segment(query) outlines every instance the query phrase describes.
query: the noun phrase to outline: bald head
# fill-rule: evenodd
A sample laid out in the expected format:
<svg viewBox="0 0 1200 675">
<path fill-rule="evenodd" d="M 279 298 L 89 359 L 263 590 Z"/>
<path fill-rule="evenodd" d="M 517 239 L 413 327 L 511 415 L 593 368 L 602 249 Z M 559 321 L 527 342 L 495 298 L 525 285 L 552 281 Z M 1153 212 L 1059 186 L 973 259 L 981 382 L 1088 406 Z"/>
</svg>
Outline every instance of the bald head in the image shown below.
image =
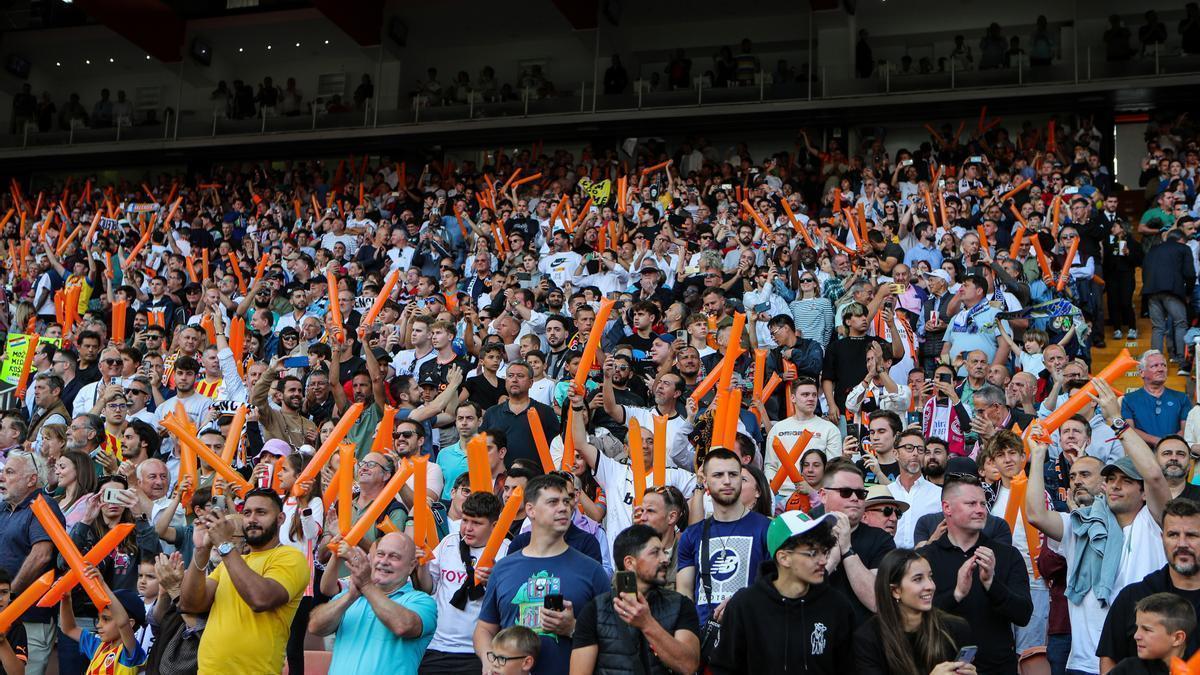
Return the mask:
<svg viewBox="0 0 1200 675">
<path fill-rule="evenodd" d="M 398 587 L 411 575 L 416 566 L 415 544 L 409 536 L 402 533 L 397 532 L 386 534 L 375 542 L 372 547 L 370 561 L 372 568 L 372 580 L 381 586 L 390 589 Z"/>
</svg>

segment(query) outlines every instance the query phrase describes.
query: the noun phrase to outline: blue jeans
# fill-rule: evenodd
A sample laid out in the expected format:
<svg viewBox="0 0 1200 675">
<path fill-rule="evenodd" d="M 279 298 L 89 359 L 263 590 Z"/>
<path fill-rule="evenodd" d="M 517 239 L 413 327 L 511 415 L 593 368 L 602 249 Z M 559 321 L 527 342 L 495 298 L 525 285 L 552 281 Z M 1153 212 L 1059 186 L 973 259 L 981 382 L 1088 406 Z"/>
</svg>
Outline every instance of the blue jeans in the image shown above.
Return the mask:
<svg viewBox="0 0 1200 675">
<path fill-rule="evenodd" d="M 1155 293 L 1149 297 L 1149 310 L 1152 326 L 1151 347 L 1167 354 L 1180 365 L 1186 365 L 1184 335 L 1188 327 L 1186 307 L 1182 299 L 1169 293 Z"/>
<path fill-rule="evenodd" d="M 1070 654 L 1071 646 L 1071 634 L 1060 634 L 1058 635 L 1049 635 L 1047 646 L 1047 658 L 1050 664 L 1051 670 L 1051 675 L 1066 675 L 1067 671 L 1066 666 Z"/>
</svg>

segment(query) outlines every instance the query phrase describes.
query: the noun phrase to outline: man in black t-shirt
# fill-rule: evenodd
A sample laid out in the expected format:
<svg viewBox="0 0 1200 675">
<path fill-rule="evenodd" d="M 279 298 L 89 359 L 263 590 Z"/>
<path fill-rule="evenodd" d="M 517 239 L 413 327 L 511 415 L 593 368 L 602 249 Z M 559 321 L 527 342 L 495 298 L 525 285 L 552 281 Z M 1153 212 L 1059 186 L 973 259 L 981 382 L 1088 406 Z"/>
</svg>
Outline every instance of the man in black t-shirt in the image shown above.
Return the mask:
<svg viewBox="0 0 1200 675">
<path fill-rule="evenodd" d="M 1168 564 L 1145 577 L 1142 581 L 1128 585 L 1118 593 L 1109 610 L 1099 639 L 1096 653 L 1100 658 L 1102 671 L 1106 662 L 1111 667 L 1126 657 L 1136 656 L 1137 650 L 1133 637 L 1136 626 L 1135 607 L 1140 600 L 1155 593 L 1168 592 L 1184 598 L 1200 613 L 1200 550 L 1195 546 L 1200 537 L 1200 504 L 1190 499 L 1178 498 L 1166 503 L 1162 518 L 1162 540 Z M 1200 648 L 1200 636 L 1194 631 L 1189 634 L 1184 658 L 1188 658 Z"/>
<path fill-rule="evenodd" d="M 835 567 L 828 577 L 829 585 L 843 594 L 853 605 L 858 625 L 866 622 L 874 612 L 874 574 L 885 554 L 896 548 L 893 539 L 884 531 L 861 522 L 866 498 L 862 472 L 858 468 L 847 462 L 835 460 L 828 465 L 821 490 L 823 512 L 836 514 L 838 521 L 833 530 L 838 543 L 830 552 L 830 561 Z"/>
<path fill-rule="evenodd" d="M 845 399 L 850 390 L 866 377 L 866 353 L 871 343 L 879 343 L 882 349 L 891 351 L 891 345 L 880 338 L 867 335 L 869 323 L 867 306 L 854 301 L 844 312 L 842 320 L 848 334 L 831 342 L 826 351 L 822 372 L 822 384 L 827 404 L 832 406 L 829 412 L 829 419 L 836 424 L 845 405 Z"/>
</svg>

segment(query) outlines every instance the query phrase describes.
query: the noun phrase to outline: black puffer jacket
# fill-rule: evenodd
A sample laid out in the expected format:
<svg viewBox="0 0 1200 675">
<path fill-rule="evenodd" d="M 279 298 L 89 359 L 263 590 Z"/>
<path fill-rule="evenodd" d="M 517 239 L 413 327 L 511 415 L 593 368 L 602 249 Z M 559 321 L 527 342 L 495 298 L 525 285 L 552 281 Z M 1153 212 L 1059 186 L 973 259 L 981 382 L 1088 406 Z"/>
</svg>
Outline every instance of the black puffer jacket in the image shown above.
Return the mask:
<svg viewBox="0 0 1200 675">
<path fill-rule="evenodd" d="M 713 675 L 759 673 L 796 673 L 842 675 L 855 672 L 852 639 L 855 627 L 855 613 L 849 602 L 825 583 L 811 587 L 805 596 L 795 599 L 783 597 L 774 586 L 778 571 L 773 562 L 767 562 L 752 586 L 738 591 L 729 601 L 722 620 L 720 636 L 709 663 Z"/>
<path fill-rule="evenodd" d="M 650 652 L 649 645 L 638 629 L 632 627 L 618 616 L 613 606 L 612 592 L 597 597 L 594 602 L 596 607 L 596 639 L 599 650 L 594 671 L 595 675 L 668 675 L 672 672 L 652 653 L 649 658 L 650 670 L 646 671 L 643 666 L 642 650 Z M 665 627 L 669 633 L 674 633 L 673 627 L 678 625 L 684 603 L 690 602 L 686 597 L 670 589 L 656 588 L 648 591 L 645 595 L 651 614 L 659 624 Z"/>
</svg>

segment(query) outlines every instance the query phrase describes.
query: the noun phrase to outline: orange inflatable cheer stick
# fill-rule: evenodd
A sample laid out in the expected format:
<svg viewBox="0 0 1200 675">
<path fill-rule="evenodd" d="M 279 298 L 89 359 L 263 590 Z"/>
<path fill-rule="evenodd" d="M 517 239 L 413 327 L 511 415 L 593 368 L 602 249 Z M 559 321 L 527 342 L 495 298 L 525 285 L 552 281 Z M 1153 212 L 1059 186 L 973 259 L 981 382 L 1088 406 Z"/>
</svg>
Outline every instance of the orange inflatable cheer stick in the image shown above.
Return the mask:
<svg viewBox="0 0 1200 675">
<path fill-rule="evenodd" d="M 371 451 L 374 452 L 385 453 L 393 447 L 393 433 L 397 408 L 389 406 L 385 406 L 383 417 L 377 425 Z"/>
<path fill-rule="evenodd" d="M 541 423 L 540 416 L 536 409 L 532 406 L 527 409 L 527 421 L 545 473 L 549 473 L 554 471 L 554 465 L 548 442 Z"/>
<path fill-rule="evenodd" d="M 1002 202 L 1006 201 L 1017 194 L 1029 187 L 1032 183 L 1032 179 L 1027 179 L 1001 196 L 1000 201 Z"/>
<path fill-rule="evenodd" d="M 563 434 L 562 470 L 574 473 L 575 452 L 573 432 L 574 416 L 574 411 L 568 408 L 565 428 Z"/>
<path fill-rule="evenodd" d="M 763 391 L 765 372 L 765 362 L 767 354 L 767 349 L 754 349 L 754 366 L 752 396 L 755 401 L 763 401 Z"/>
<path fill-rule="evenodd" d="M 248 482 L 230 466 L 222 463 L 221 458 L 198 440 L 193 434 L 189 434 L 174 420 L 163 419 L 162 426 L 175 434 L 182 446 L 188 446 L 195 455 L 211 467 L 234 488 L 237 494 L 243 495 L 254 487 Z"/>
<path fill-rule="evenodd" d="M 807 230 L 796 218 L 787 199 L 782 199 L 781 204 L 786 215 L 793 226 L 802 236 L 808 246 L 815 249 L 816 245 L 810 236 Z"/>
<path fill-rule="evenodd" d="M 484 549 L 474 567 L 477 569 L 482 567 L 489 568 L 494 565 L 496 556 L 505 537 L 524 501 L 524 488 L 518 485 L 513 491 L 505 505 L 499 518 L 495 525 Z"/>
<path fill-rule="evenodd" d="M 742 201 L 741 206 L 745 209 L 747 213 L 763 231 L 768 236 L 772 235 L 772 232 L 752 206 L 748 201 Z"/>
<path fill-rule="evenodd" d="M 210 270 L 209 251 L 207 248 L 201 249 L 201 275 L 202 281 L 207 282 L 209 279 Z"/>
<path fill-rule="evenodd" d="M 396 495 L 413 474 L 413 467 L 406 459 L 374 500 L 360 515 L 358 520 L 343 535 L 344 545 L 356 546 L 378 520 Z"/>
<path fill-rule="evenodd" d="M 363 325 L 369 325 L 374 322 L 384 307 L 389 298 L 392 291 L 398 281 L 400 272 L 396 269 L 388 278 L 372 306 L 362 322 Z"/>
<path fill-rule="evenodd" d="M 1044 277 L 1048 277 L 1052 278 L 1053 276 L 1049 261 L 1041 245 L 1038 235 L 1035 233 L 1031 238 L 1031 244 L 1035 252 L 1038 263 Z"/>
<path fill-rule="evenodd" d="M 48 571 L 38 578 L 7 606 L 0 613 L 0 634 L 7 633 L 11 626 L 47 592 L 54 580 L 54 571 Z"/>
<path fill-rule="evenodd" d="M 1081 239 L 1077 236 L 1073 241 L 1067 252 L 1061 272 L 1056 286 L 1056 290 L 1061 293 L 1064 289 L 1070 275 L 1070 270 L 1078 250 Z"/>
<path fill-rule="evenodd" d="M 113 303 L 112 308 L 112 341 L 119 344 L 123 343 L 125 339 L 126 325 L 126 318 L 128 305 L 128 301 L 124 300 L 120 300 Z"/>
<path fill-rule="evenodd" d="M 248 411 L 247 406 L 243 405 L 236 410 L 226 438 L 220 458 L 224 464 L 232 466 L 242 435 L 244 426 Z"/>
<path fill-rule="evenodd" d="M 235 252 L 229 251 L 228 258 L 231 265 L 232 271 L 239 284 L 239 288 L 241 293 L 245 294 L 247 289 L 246 285 L 239 263 L 238 258 Z"/>
<path fill-rule="evenodd" d="M 343 443 L 338 447 L 339 459 L 339 465 L 337 482 L 338 486 L 338 512 L 337 512 L 339 531 L 344 533 L 350 529 L 352 522 L 352 509 L 355 449 L 355 445 L 348 443 Z"/>
<path fill-rule="evenodd" d="M 979 238 L 980 242 L 981 249 L 985 252 L 987 252 L 989 248 L 989 242 L 985 231 L 983 225 L 976 225 L 976 232 Z"/>
<path fill-rule="evenodd" d="M 54 580 L 54 571 L 48 571 L 37 579 L 6 607 L 0 613 L 0 634 L 7 633 L 11 626 L 47 592 Z"/>
<path fill-rule="evenodd" d="M 122 263 L 122 269 L 128 269 L 141 251 L 146 245 L 149 242 L 151 233 L 148 230 L 140 239 Z"/>
<path fill-rule="evenodd" d="M 786 451 L 778 435 L 773 441 L 773 449 L 781 463 L 780 469 L 773 478 L 770 486 L 773 492 L 778 492 L 782 486 L 785 479 L 789 479 L 798 487 L 804 480 L 798 466 L 799 461 L 812 437 L 812 431 L 805 430 L 797 438 L 790 451 Z"/>
<path fill-rule="evenodd" d="M 329 301 L 330 319 L 337 339 L 339 343 L 344 343 L 345 339 L 343 318 L 338 300 L 338 288 L 336 275 L 330 270 L 326 270 L 326 276 L 329 292 Z"/>
<path fill-rule="evenodd" d="M 356 401 L 347 411 L 338 422 L 331 434 L 314 455 L 312 459 L 297 477 L 292 496 L 301 496 L 298 486 L 305 481 L 313 480 L 327 463 L 349 431 L 358 420 L 364 410 L 364 404 Z"/>
<path fill-rule="evenodd" d="M 652 468 L 653 474 L 653 484 L 657 487 L 663 487 L 666 483 L 666 452 L 667 430 L 667 417 L 655 414 L 653 418 L 653 450 L 654 464 Z"/>
<path fill-rule="evenodd" d="M 494 488 L 488 455 L 487 438 L 485 433 L 478 433 L 467 443 L 467 452 L 469 479 L 472 492 L 493 492 Z"/>
<path fill-rule="evenodd" d="M 690 398 L 697 403 L 716 385 L 722 373 L 724 364 L 724 359 L 713 368 L 697 386 L 691 395 Z"/>
<path fill-rule="evenodd" d="M 99 580 L 85 575 L 86 564 L 83 557 L 45 499 L 43 494 L 34 501 L 31 508 L 35 516 L 71 569 L 76 572 L 85 591 L 97 609 L 101 611 L 109 605 L 109 597 Z"/>
<path fill-rule="evenodd" d="M 778 373 L 773 373 L 763 388 L 760 397 L 756 397 L 756 400 L 761 401 L 765 403 L 773 394 L 776 388 L 781 385 L 783 381 L 781 377 Z"/>
<path fill-rule="evenodd" d="M 726 415 L 727 417 L 723 430 L 725 435 L 721 446 L 731 449 L 735 448 L 741 406 L 744 390 L 740 387 L 731 388 L 727 401 Z"/>
<path fill-rule="evenodd" d="M 642 169 L 641 175 L 646 176 L 668 167 L 673 163 L 673 160 L 667 160 L 667 161 Z"/>
<path fill-rule="evenodd" d="M 513 190 L 521 186 L 521 185 L 529 183 L 538 179 L 542 177 L 541 172 L 528 176 L 516 181 L 512 184 Z"/>
<path fill-rule="evenodd" d="M 84 561 L 94 566 L 100 564 L 134 529 L 134 523 L 121 523 L 104 535 L 83 557 Z M 79 584 L 79 575 L 71 568 L 43 594 L 37 603 L 38 607 L 53 607 L 75 587 Z"/>
<path fill-rule="evenodd" d="M 1068 419 L 1077 413 L 1090 402 L 1096 393 L 1094 385 L 1089 381 L 1087 385 L 1074 394 L 1062 405 L 1041 421 L 1041 427 L 1047 435 L 1051 434 L 1056 430 Z M 1103 380 L 1111 385 L 1114 381 L 1136 366 L 1137 362 L 1130 354 L 1127 348 L 1121 351 L 1096 377 Z"/>
<path fill-rule="evenodd" d="M 585 383 L 595 360 L 597 350 L 608 319 L 615 303 L 614 299 L 605 299 L 601 303 L 588 338 L 578 369 L 575 375 L 573 383 L 582 392 L 586 392 Z"/>
<path fill-rule="evenodd" d="M 646 485 L 646 474 L 643 442 L 640 423 L 631 416 L 628 420 L 628 442 L 633 478 L 633 506 L 640 506 L 644 496 Z"/>
<path fill-rule="evenodd" d="M 1009 257 L 1014 260 L 1018 257 L 1020 248 L 1024 234 L 1026 228 L 1024 224 L 1019 224 L 1013 235 L 1013 241 L 1009 250 Z"/>
<path fill-rule="evenodd" d="M 502 193 L 506 191 L 511 183 L 519 176 L 523 168 L 517 167 L 509 176 L 508 178 L 502 185 L 497 192 Z"/>
<path fill-rule="evenodd" d="M 17 385 L 16 394 L 17 398 L 24 400 L 27 391 L 30 374 L 37 346 L 40 338 L 36 335 L 31 335 L 29 338 Z"/>
</svg>

